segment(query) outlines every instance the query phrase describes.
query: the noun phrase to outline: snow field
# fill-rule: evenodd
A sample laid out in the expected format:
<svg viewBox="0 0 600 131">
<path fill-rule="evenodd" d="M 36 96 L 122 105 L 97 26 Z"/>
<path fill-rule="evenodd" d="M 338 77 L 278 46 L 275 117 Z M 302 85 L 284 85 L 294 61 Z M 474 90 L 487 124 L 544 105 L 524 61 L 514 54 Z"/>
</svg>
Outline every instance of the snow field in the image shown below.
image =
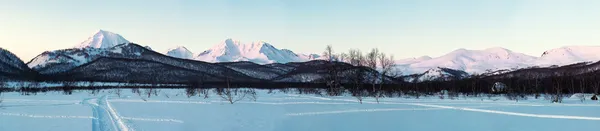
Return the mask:
<svg viewBox="0 0 600 131">
<path fill-rule="evenodd" d="M 495 131 L 515 130 L 520 131 L 542 130 L 546 131 L 579 130 L 588 130 L 595 129 L 600 121 L 599 103 L 592 101 L 581 102 L 575 99 L 566 99 L 564 104 L 550 103 L 544 100 L 531 99 L 518 102 L 510 101 L 498 97 L 496 101 L 478 98 L 460 98 L 456 100 L 441 100 L 434 97 L 424 97 L 420 99 L 392 98 L 383 98 L 379 104 L 373 98 L 366 98 L 361 105 L 357 100 L 350 96 L 325 96 L 286 94 L 281 93 L 269 94 L 264 91 L 258 91 L 258 98 L 256 102 L 246 99 L 233 104 L 224 101 L 215 94 L 210 94 L 206 100 L 201 96 L 195 96 L 187 97 L 184 90 L 174 89 L 161 89 L 159 95 L 150 97 L 134 94 L 124 88 L 121 98 L 105 89 L 96 95 L 83 91 L 76 91 L 71 95 L 63 95 L 59 93 L 49 93 L 26 96 L 22 96 L 17 93 L 3 93 L 4 101 L 0 110 L 0 130 L 55 130 L 59 131 L 68 130 L 117 131 L 196 131 L 200 130 L 221 131 L 234 131 L 238 130 L 253 131 L 295 131 L 370 130 L 392 131 L 399 130 L 447 130 L 480 131 L 484 130 Z"/>
</svg>

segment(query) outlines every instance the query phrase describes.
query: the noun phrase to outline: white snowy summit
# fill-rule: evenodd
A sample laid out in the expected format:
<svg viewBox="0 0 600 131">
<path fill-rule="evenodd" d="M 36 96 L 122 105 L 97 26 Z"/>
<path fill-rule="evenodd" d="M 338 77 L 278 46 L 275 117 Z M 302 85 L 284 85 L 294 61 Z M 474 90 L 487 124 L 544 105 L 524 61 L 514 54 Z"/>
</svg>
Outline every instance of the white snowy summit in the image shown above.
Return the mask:
<svg viewBox="0 0 600 131">
<path fill-rule="evenodd" d="M 276 48 L 270 44 L 262 41 L 249 43 L 242 43 L 238 41 L 232 39 L 228 39 L 223 42 L 219 44 L 212 47 L 212 48 L 201 53 L 194 59 L 207 62 L 227 62 L 248 61 L 260 64 L 278 63 L 299 62 L 308 61 L 307 57 L 301 57 L 293 52 L 289 50 L 285 49 L 280 49 Z"/>
<path fill-rule="evenodd" d="M 178 47 L 170 49 L 166 52 L 167 55 L 173 57 L 185 59 L 192 59 L 194 58 L 194 54 L 185 47 L 181 46 L 178 46 Z"/>
<path fill-rule="evenodd" d="M 583 62 L 595 62 L 600 60 L 600 46 L 567 46 L 563 47 L 549 50 L 544 52 L 535 63 L 540 66 L 563 65 L 573 64 Z"/>
<path fill-rule="evenodd" d="M 99 30 L 92 36 L 75 47 L 78 48 L 110 48 L 120 44 L 126 43 L 130 43 L 131 42 L 127 40 L 118 34 L 111 32 L 103 30 Z"/>
<path fill-rule="evenodd" d="M 431 69 L 434 69 L 440 67 L 464 71 L 471 74 L 478 73 L 484 73 L 488 71 L 502 70 L 516 68 L 522 68 L 531 66 L 531 62 L 536 60 L 536 57 L 514 52 L 504 48 L 496 47 L 494 48 L 490 48 L 483 50 L 474 50 L 458 49 L 445 55 L 435 58 L 424 57 L 412 60 L 408 59 L 408 60 L 399 61 L 398 68 L 404 74 L 417 74 L 425 72 Z"/>
</svg>

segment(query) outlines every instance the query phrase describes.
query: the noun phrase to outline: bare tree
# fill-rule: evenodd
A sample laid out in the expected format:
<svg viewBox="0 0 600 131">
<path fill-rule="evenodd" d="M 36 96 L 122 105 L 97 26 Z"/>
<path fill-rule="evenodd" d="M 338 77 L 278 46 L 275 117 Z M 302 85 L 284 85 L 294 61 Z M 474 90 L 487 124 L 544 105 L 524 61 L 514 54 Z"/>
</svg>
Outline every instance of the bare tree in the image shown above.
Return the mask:
<svg viewBox="0 0 600 131">
<path fill-rule="evenodd" d="M 375 48 L 370 51 L 372 52 L 367 53 L 367 54 L 364 60 L 365 60 L 365 65 L 370 68 L 374 70 L 377 70 L 378 64 L 378 59 L 380 54 L 378 49 Z M 368 82 L 371 83 L 372 87 L 372 94 L 376 99 L 377 102 L 379 102 L 379 92 L 376 87 L 376 83 L 378 82 L 379 75 L 375 72 L 369 72 L 369 78 L 367 79 L 371 80 Z"/>
<path fill-rule="evenodd" d="M 254 89 L 248 89 L 232 88 L 231 85 L 231 71 L 226 69 L 225 74 L 225 79 L 226 87 L 224 88 L 216 88 L 215 90 L 216 94 L 220 96 L 224 101 L 228 101 L 231 105 L 237 102 L 246 98 L 256 101 L 257 95 L 256 97 L 256 93 Z"/>
<path fill-rule="evenodd" d="M 197 95 L 198 91 L 197 93 L 197 90 L 192 87 L 193 88 L 186 88 L 185 91 L 188 98 L 192 97 L 193 96 Z"/>
<path fill-rule="evenodd" d="M 140 92 L 139 88 L 132 88 L 131 91 L 131 93 L 136 94 L 138 94 L 138 96 L 141 96 L 141 90 Z"/>
<path fill-rule="evenodd" d="M 2 107 L 3 100 L 3 96 L 1 92 L 0 93 L 0 107 Z"/>
<path fill-rule="evenodd" d="M 349 55 L 344 53 L 342 53 L 338 55 L 338 59 L 340 60 L 337 60 L 341 62 L 345 62 L 349 63 L 348 60 L 349 62 L 348 58 L 349 60 Z"/>
<path fill-rule="evenodd" d="M 379 104 L 379 97 L 382 96 L 382 92 L 381 92 L 383 85 L 385 82 L 388 75 L 392 70 L 395 65 L 393 55 L 391 55 L 388 57 L 385 53 L 381 53 L 378 58 L 381 71 L 380 74 L 379 78 L 380 82 L 379 85 L 379 89 L 376 90 L 376 100 Z"/>
<path fill-rule="evenodd" d="M 257 97 L 256 95 L 257 95 L 254 89 L 245 89 L 226 87 L 228 88 L 216 88 L 215 90 L 217 95 L 219 95 L 222 99 L 223 100 L 228 102 L 231 104 L 233 104 L 246 98 L 248 98 L 251 100 L 256 101 Z"/>
<path fill-rule="evenodd" d="M 351 76 L 353 83 L 353 90 L 351 90 L 352 95 L 362 104 L 363 98 L 365 96 L 369 93 L 364 90 L 363 91 L 364 76 L 365 72 L 363 68 L 362 69 L 364 62 L 364 57 L 359 49 L 352 49 L 348 51 L 348 55 L 347 62 L 357 68 L 351 71 Z"/>
<path fill-rule="evenodd" d="M 562 103 L 562 91 L 563 89 L 560 82 L 562 81 L 560 80 L 563 80 L 558 77 L 554 78 L 553 77 L 554 85 L 554 89 L 556 92 L 556 94 L 552 96 L 552 102 L 558 103 Z"/>
<path fill-rule="evenodd" d="M 598 94 L 599 92 L 600 86 L 600 82 L 599 81 L 595 81 L 593 85 L 593 94 Z"/>
<path fill-rule="evenodd" d="M 145 89 L 145 93 L 147 96 L 147 98 L 150 98 L 153 93 L 156 97 L 158 94 L 157 90 L 156 90 L 152 88 L 147 88 L 149 89 Z"/>
<path fill-rule="evenodd" d="M 258 97 L 257 93 L 256 93 L 255 89 L 249 88 L 250 89 L 246 89 L 242 92 L 246 94 L 247 94 L 249 99 L 252 101 L 257 101 Z"/>
<path fill-rule="evenodd" d="M 122 89 L 118 88 L 114 90 L 115 93 L 120 99 L 122 94 Z"/>
<path fill-rule="evenodd" d="M 328 45 L 325 50 L 323 54 L 324 57 L 328 59 L 328 63 L 326 65 L 326 71 L 327 73 L 324 80 L 328 87 L 329 87 L 327 92 L 331 95 L 339 95 L 342 90 L 341 87 L 340 89 L 341 85 L 339 78 L 340 70 L 341 67 L 336 63 L 337 61 L 335 60 L 339 60 L 335 54 L 331 45 Z"/>
<path fill-rule="evenodd" d="M 3 96 L 2 91 L 4 90 L 0 89 L 0 107 L 2 107 L 3 100 Z"/>
<path fill-rule="evenodd" d="M 325 52 L 323 52 L 323 57 L 327 58 L 327 61 L 332 62 L 334 60 L 334 56 L 333 52 L 334 54 L 333 47 L 330 45 L 328 45 L 325 50 Z"/>
<path fill-rule="evenodd" d="M 209 97 L 210 92 L 209 94 L 209 89 L 201 88 L 197 88 L 198 91 L 197 92 L 201 95 L 202 95 L 204 99 L 208 99 L 210 96 Z"/>
<path fill-rule="evenodd" d="M 585 79 L 586 78 L 581 78 L 580 80 L 579 78 L 580 85 L 579 83 L 580 89 L 580 93 L 585 93 L 586 86 Z"/>
</svg>

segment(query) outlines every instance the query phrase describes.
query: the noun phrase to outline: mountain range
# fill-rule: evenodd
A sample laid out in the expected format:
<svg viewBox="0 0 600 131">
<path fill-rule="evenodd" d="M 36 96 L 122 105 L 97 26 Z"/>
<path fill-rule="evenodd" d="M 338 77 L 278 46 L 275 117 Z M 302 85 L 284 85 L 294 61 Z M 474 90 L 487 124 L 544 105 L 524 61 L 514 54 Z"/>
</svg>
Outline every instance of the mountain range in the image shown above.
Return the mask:
<svg viewBox="0 0 600 131">
<path fill-rule="evenodd" d="M 487 74 L 500 71 L 501 72 L 513 71 L 518 69 L 538 67 L 544 67 L 561 66 L 585 62 L 595 62 L 600 60 L 600 50 L 600 46 L 568 46 L 545 51 L 540 57 L 531 56 L 521 53 L 516 52 L 503 48 L 498 47 L 481 50 L 474 50 L 458 49 L 439 57 L 433 58 L 426 56 L 415 58 L 405 59 L 396 61 L 396 69 L 404 74 L 417 74 L 426 72 L 429 70 L 439 68 L 444 68 L 463 71 L 472 74 Z"/>
<path fill-rule="evenodd" d="M 248 61 L 253 62 L 259 64 L 282 63 L 297 62 L 303 62 L 316 59 L 320 56 L 314 54 L 308 55 L 303 55 L 297 54 L 290 50 L 286 49 L 279 49 L 270 44 L 263 41 L 254 42 L 248 43 L 243 43 L 239 41 L 231 39 L 226 39 L 224 42 L 220 43 L 205 51 L 204 51 L 194 58 L 196 60 L 208 62 L 227 62 Z"/>
<path fill-rule="evenodd" d="M 476 50 L 458 49 L 439 57 L 432 57 L 426 56 L 397 60 L 395 70 L 402 75 L 411 76 L 411 80 L 422 81 L 441 78 L 460 78 L 475 74 L 489 74 L 507 72 L 525 68 L 560 66 L 584 62 L 594 62 L 600 60 L 600 46 L 567 46 L 546 51 L 539 57 L 523 54 L 499 47 L 490 48 L 482 50 Z M 99 30 L 86 40 L 72 48 L 52 51 L 46 51 L 26 63 L 28 67 L 42 74 L 52 74 L 68 71 L 101 58 L 106 57 L 129 59 L 151 59 L 143 54 L 150 52 L 154 52 L 149 46 L 143 47 L 136 44 L 132 46 L 130 41 L 118 34 L 103 30 Z M 210 63 L 239 62 L 246 61 L 261 65 L 283 64 L 297 62 L 303 62 L 322 59 L 318 54 L 299 54 L 287 49 L 280 49 L 269 43 L 262 41 L 244 43 L 240 41 L 232 39 L 227 39 L 222 42 L 215 45 L 211 48 L 199 53 L 195 53 L 191 51 L 186 47 L 180 46 L 170 49 L 161 54 L 180 59 L 192 61 L 201 61 Z M 232 64 L 230 65 L 223 65 L 236 70 L 234 66 L 239 64 Z"/>
</svg>

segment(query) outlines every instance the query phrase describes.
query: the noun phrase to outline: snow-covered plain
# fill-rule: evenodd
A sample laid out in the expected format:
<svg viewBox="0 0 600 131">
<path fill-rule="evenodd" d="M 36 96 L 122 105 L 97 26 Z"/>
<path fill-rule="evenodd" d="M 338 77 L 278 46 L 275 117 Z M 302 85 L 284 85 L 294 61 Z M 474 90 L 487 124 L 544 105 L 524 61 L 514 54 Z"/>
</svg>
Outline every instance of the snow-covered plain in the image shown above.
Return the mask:
<svg viewBox="0 0 600 131">
<path fill-rule="evenodd" d="M 408 98 L 385 98 L 378 104 L 372 99 L 365 99 L 362 105 L 352 96 L 319 96 L 303 94 L 274 92 L 269 94 L 264 90 L 259 90 L 256 101 L 245 99 L 231 105 L 212 92 L 207 99 L 199 95 L 188 97 L 184 89 L 160 89 L 148 99 L 142 88 L 142 95 L 132 93 L 130 89 L 122 89 L 119 97 L 114 89 L 97 91 L 75 91 L 70 95 L 65 95 L 61 92 L 38 93 L 34 95 L 22 95 L 16 92 L 4 92 L 1 97 L 3 101 L 0 106 L 0 130 L 5 131 L 47 130 L 52 131 L 82 131 L 86 130 L 99 131 L 234 131 L 242 130 L 247 131 L 331 131 L 335 130 L 354 131 L 376 130 L 381 131 L 395 131 L 399 130 L 426 131 L 458 130 L 463 131 L 537 131 L 596 130 L 600 121 L 600 103 L 589 100 L 582 102 L 577 99 L 566 98 L 563 103 L 551 103 L 547 100 L 531 98 L 517 102 L 506 100 L 502 97 L 488 98 L 461 97 L 453 100 L 446 99 L 442 100 L 436 97 Z"/>
</svg>

